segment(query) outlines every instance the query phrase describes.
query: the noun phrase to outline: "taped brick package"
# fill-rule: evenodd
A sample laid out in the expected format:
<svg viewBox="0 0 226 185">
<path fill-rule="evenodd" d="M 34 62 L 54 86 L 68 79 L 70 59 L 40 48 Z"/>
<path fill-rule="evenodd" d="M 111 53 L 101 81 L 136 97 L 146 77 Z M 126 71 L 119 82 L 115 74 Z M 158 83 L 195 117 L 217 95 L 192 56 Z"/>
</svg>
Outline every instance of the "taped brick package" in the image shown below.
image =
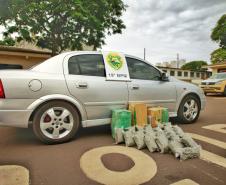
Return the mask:
<svg viewBox="0 0 226 185">
<path fill-rule="evenodd" d="M 168 152 L 169 148 L 168 147 L 168 140 L 165 134 L 161 128 L 157 127 L 153 129 L 155 133 L 156 139 L 155 137 L 155 141 L 160 151 L 160 153 L 164 153 Z"/>
<path fill-rule="evenodd" d="M 139 150 L 145 148 L 146 148 L 146 146 L 144 138 L 145 135 L 144 130 L 143 128 L 135 128 L 134 139 L 135 142 L 137 146 L 137 150 L 138 148 Z"/>
<path fill-rule="evenodd" d="M 124 129 L 123 136 L 125 141 L 125 145 L 128 147 L 135 146 L 134 136 L 135 132 L 135 127 L 134 126 L 127 129 Z"/>
<path fill-rule="evenodd" d="M 155 141 L 156 138 L 154 133 L 152 132 L 147 132 L 146 134 L 145 132 L 144 140 L 147 147 L 150 152 L 155 152 L 159 151 L 158 147 Z"/>
<path fill-rule="evenodd" d="M 181 128 L 176 125 L 174 126 L 172 126 L 172 127 L 174 131 L 178 136 L 183 137 L 184 133 L 185 134 Z"/>
<path fill-rule="evenodd" d="M 115 143 L 118 144 L 123 143 L 124 142 L 123 129 L 124 128 L 115 128 Z"/>
<path fill-rule="evenodd" d="M 179 155 L 175 157 L 177 157 L 181 159 L 181 160 L 185 160 L 195 158 L 199 158 L 200 156 L 200 148 L 199 146 L 197 147 L 186 147 L 178 149 L 177 150 L 176 156 L 177 155 Z"/>
<path fill-rule="evenodd" d="M 162 113 L 165 109 L 160 107 L 147 109 L 143 104 L 135 104 L 134 107 L 134 119 L 137 125 L 131 127 L 131 119 L 126 118 L 126 116 L 131 115 L 130 111 L 126 112 L 122 112 L 125 110 L 116 110 L 113 112 L 112 127 L 112 133 L 114 130 L 114 135 L 116 144 L 125 142 L 125 145 L 129 147 L 133 146 L 137 146 L 137 149 L 142 149 L 147 148 L 151 152 L 170 153 L 174 153 L 175 157 L 181 160 L 185 160 L 200 157 L 201 146 L 196 143 L 188 134 L 184 133 L 180 127 L 176 126 L 172 126 L 170 122 L 168 122 L 167 117 L 163 118 Z M 153 129 L 153 121 L 150 126 L 147 122 L 148 113 L 150 117 L 155 118 L 155 115 L 158 120 L 155 119 L 156 123 Z M 161 119 L 167 121 L 167 122 L 156 124 Z M 145 115 L 141 112 L 146 110 Z M 125 120 L 130 120 L 129 124 Z M 122 118 L 124 115 L 124 121 Z M 168 110 L 165 111 L 168 112 Z"/>
<path fill-rule="evenodd" d="M 135 104 L 134 109 L 134 116 L 135 124 L 138 126 L 145 127 L 143 126 L 147 125 L 147 108 L 146 104 Z"/>
<path fill-rule="evenodd" d="M 126 128 L 131 127 L 131 112 L 127 110 L 121 109 L 116 109 L 112 111 L 112 119 L 111 123 L 112 137 L 115 138 L 115 129 L 118 128 Z"/>
</svg>

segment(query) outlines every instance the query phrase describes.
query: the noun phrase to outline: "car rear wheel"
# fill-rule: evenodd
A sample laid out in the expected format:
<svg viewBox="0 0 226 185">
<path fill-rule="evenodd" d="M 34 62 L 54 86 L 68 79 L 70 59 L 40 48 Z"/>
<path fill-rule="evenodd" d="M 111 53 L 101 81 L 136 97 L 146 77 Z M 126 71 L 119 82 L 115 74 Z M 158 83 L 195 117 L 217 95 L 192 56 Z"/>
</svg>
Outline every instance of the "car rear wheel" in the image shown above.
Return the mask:
<svg viewBox="0 0 226 185">
<path fill-rule="evenodd" d="M 200 102 L 196 96 L 192 95 L 187 95 L 182 101 L 179 108 L 178 113 L 178 122 L 183 123 L 193 123 L 198 119 L 200 111 Z"/>
<path fill-rule="evenodd" d="M 47 103 L 40 107 L 37 111 L 34 116 L 33 125 L 33 129 L 36 136 L 43 142 L 49 144 L 55 144 L 65 142 L 70 140 L 76 133 L 78 131 L 80 119 L 79 121 L 79 115 L 76 109 L 70 104 L 66 102 L 60 101 L 53 101 L 48 103 Z"/>
</svg>

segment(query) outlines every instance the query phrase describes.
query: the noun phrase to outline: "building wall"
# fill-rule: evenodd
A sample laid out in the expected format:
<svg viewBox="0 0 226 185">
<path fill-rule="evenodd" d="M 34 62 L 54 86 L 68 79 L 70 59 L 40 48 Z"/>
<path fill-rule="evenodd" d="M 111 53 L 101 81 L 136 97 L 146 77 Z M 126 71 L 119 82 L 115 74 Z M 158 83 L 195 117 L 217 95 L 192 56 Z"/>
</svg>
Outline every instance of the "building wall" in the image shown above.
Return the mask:
<svg viewBox="0 0 226 185">
<path fill-rule="evenodd" d="M 27 69 L 42 62 L 50 57 L 50 55 L 41 54 L 17 53 L 12 52 L 8 53 L 6 53 L 0 52 L 0 64 L 15 64 L 22 65 L 23 69 Z"/>
<path fill-rule="evenodd" d="M 187 70 L 178 69 L 174 68 L 170 68 L 158 67 L 160 69 L 164 72 L 165 72 L 169 75 L 174 77 L 180 80 L 191 82 L 196 82 L 194 83 L 198 84 L 204 79 L 208 78 L 208 77 L 212 74 L 208 72 L 204 72 L 200 71 L 198 72 Z"/>
</svg>

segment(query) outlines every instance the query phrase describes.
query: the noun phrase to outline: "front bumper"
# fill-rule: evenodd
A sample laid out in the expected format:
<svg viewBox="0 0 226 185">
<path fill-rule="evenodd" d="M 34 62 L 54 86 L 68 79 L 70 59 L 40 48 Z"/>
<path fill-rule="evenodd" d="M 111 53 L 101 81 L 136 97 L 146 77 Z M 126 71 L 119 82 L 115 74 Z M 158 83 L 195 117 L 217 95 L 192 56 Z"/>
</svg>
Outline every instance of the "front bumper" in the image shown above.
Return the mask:
<svg viewBox="0 0 226 185">
<path fill-rule="evenodd" d="M 201 85 L 200 87 L 202 88 L 205 93 L 223 93 L 224 92 L 224 88 L 222 86 L 218 85 Z"/>
<path fill-rule="evenodd" d="M 16 127 L 27 128 L 28 126 L 29 118 L 32 112 L 32 110 L 0 110 L 0 126 L 5 126 Z"/>
</svg>

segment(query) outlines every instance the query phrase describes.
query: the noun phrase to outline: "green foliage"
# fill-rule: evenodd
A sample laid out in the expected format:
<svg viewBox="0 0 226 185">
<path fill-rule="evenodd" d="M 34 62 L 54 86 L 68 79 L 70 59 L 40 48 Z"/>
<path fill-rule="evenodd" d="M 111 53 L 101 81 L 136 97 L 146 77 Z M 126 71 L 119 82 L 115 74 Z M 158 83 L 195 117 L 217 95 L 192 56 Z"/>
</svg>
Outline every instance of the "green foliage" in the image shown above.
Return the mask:
<svg viewBox="0 0 226 185">
<path fill-rule="evenodd" d="M 226 49 L 224 48 L 220 48 L 216 50 L 211 53 L 211 62 L 214 64 L 224 62 L 226 62 Z"/>
<path fill-rule="evenodd" d="M 186 70 L 192 70 L 196 71 L 201 70 L 203 65 L 207 65 L 207 62 L 203 61 L 192 61 L 190 62 L 189 62 L 185 64 L 181 67 L 181 69 Z"/>
<path fill-rule="evenodd" d="M 47 0 L 4 0 L 4 7 L 0 8 L 5 10 L 0 15 L 0 24 L 4 26 L 6 31 L 5 32 L 6 38 L 15 38 L 14 41 L 17 42 L 24 40 L 35 43 L 40 47 L 47 48 L 52 50 L 53 55 L 67 49 L 75 50 L 76 49 L 83 49 L 83 45 L 92 46 L 96 49 L 104 44 L 106 34 L 110 35 L 112 34 L 121 33 L 125 26 L 121 18 L 122 14 L 125 10 L 126 6 L 121 0 Z"/>
<path fill-rule="evenodd" d="M 226 49 L 226 14 L 225 14 L 218 20 L 217 24 L 213 30 L 211 34 L 211 38 L 214 42 L 215 41 L 221 45 L 219 46 Z"/>
<path fill-rule="evenodd" d="M 13 38 L 9 37 L 4 37 L 4 40 L 1 41 L 0 39 L 0 45 L 9 46 L 14 46 L 15 44 L 15 42 Z"/>
</svg>

